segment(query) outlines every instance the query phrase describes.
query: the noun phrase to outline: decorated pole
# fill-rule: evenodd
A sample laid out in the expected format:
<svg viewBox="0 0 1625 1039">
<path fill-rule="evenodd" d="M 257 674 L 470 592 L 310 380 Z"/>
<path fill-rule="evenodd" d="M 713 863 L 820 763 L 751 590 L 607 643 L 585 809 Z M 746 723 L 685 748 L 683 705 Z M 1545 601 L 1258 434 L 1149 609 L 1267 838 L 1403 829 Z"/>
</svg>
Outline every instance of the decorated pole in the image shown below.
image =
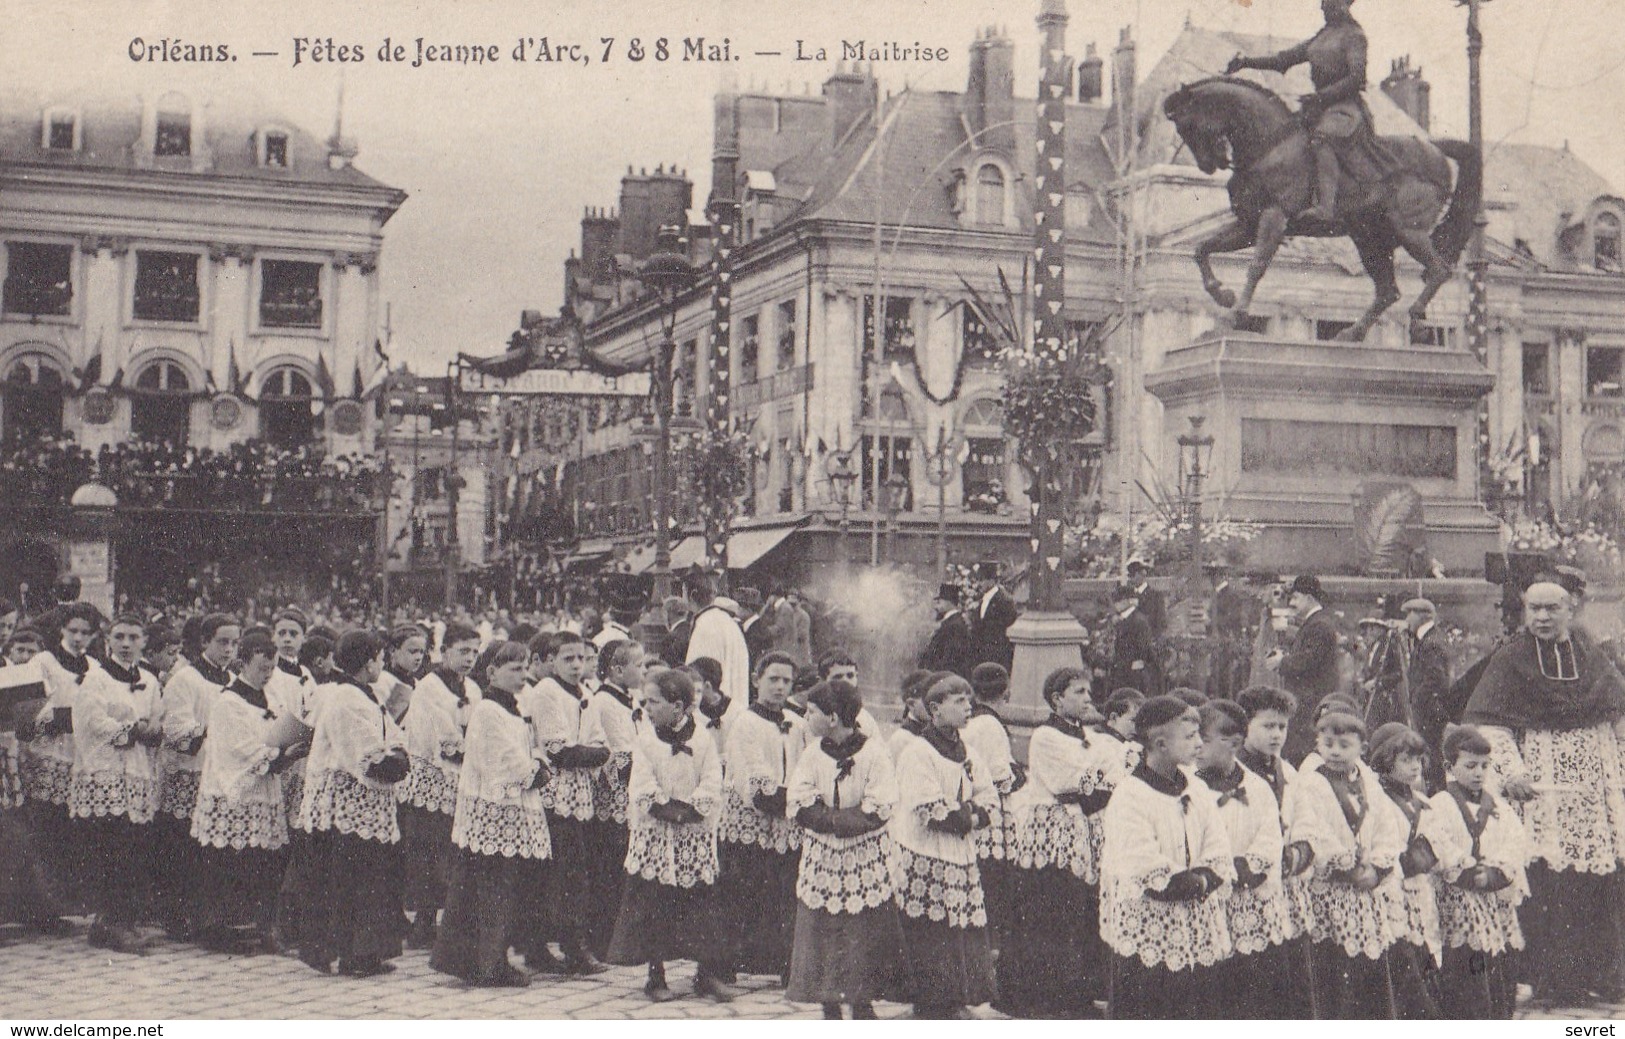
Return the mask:
<svg viewBox="0 0 1625 1039">
<path fill-rule="evenodd" d="M 718 593 L 726 591 L 728 581 L 727 551 L 734 507 L 733 478 L 740 474 L 729 472 L 733 434 L 730 401 L 731 367 L 731 300 L 732 258 L 740 209 L 730 184 L 713 184 L 708 216 L 711 224 L 714 247 L 711 269 L 713 286 L 707 398 L 707 430 L 698 456 L 701 506 L 707 554 L 716 575 Z"/>
<path fill-rule="evenodd" d="M 1036 23 L 1043 37 L 1035 130 L 1036 166 L 1034 185 L 1035 274 L 1033 279 L 1034 317 L 1031 363 L 1042 370 L 1068 362 L 1065 334 L 1065 202 L 1066 106 L 1068 99 L 1069 62 L 1064 51 L 1065 28 L 1068 21 L 1064 0 L 1044 0 Z M 1033 519 L 1030 546 L 1032 551 L 1030 608 L 1047 612 L 1064 609 L 1062 578 L 1062 457 L 1066 445 L 1052 443 L 1024 445 L 1033 462 L 1037 494 L 1031 505 Z"/>
<path fill-rule="evenodd" d="M 1007 434 L 1019 440 L 1022 460 L 1032 474 L 1029 597 L 1025 610 L 1008 631 L 1012 647 L 1011 687 L 1013 720 L 1037 723 L 1045 714 L 1041 691 L 1044 679 L 1058 667 L 1081 667 L 1085 631 L 1066 606 L 1062 565 L 1064 487 L 1076 444 L 1093 429 L 1094 406 L 1067 341 L 1065 303 L 1066 111 L 1070 62 L 1066 58 L 1064 33 L 1068 18 L 1064 0 L 1043 0 L 1037 22 L 1042 37 L 1035 133 L 1033 326 L 1031 343 L 1017 342 L 1007 371 L 1004 397 Z"/>
</svg>

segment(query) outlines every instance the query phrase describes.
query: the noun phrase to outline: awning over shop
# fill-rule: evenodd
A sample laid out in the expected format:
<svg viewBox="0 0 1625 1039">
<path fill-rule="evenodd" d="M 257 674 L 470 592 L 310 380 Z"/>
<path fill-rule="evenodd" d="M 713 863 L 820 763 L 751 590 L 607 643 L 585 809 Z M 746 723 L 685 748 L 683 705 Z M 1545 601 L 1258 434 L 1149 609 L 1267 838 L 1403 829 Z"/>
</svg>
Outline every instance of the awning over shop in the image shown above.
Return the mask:
<svg viewBox="0 0 1625 1039">
<path fill-rule="evenodd" d="M 728 564 L 731 570 L 748 568 L 758 562 L 798 529 L 799 525 L 781 527 L 753 529 L 735 532 L 729 540 Z"/>
<path fill-rule="evenodd" d="M 799 525 L 737 531 L 731 535 L 729 546 L 729 569 L 745 569 L 758 562 L 798 529 Z M 703 563 L 706 552 L 702 535 L 690 534 L 672 547 L 670 568 L 672 572 L 681 572 Z M 628 573 L 638 575 L 648 573 L 654 566 L 655 550 L 653 544 L 639 544 L 628 553 L 624 561 Z M 566 561 L 566 567 L 573 560 L 586 556 L 590 549 L 584 546 Z M 610 551 L 605 548 L 591 557 L 595 559 Z"/>
</svg>

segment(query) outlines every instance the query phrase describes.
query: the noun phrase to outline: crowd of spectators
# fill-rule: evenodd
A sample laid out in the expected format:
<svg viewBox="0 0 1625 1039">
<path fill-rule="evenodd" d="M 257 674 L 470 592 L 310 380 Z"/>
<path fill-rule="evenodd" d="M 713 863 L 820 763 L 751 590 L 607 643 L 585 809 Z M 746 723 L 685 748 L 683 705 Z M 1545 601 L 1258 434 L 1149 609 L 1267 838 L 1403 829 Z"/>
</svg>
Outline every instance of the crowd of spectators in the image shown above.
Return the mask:
<svg viewBox="0 0 1625 1039">
<path fill-rule="evenodd" d="M 9 445 L 0 455 L 0 501 L 21 505 L 54 506 L 67 504 L 77 488 L 92 481 L 112 489 L 121 506 L 135 508 L 240 511 L 364 513 L 377 510 L 388 495 L 390 473 L 381 460 L 360 456 L 327 456 L 308 447 L 286 450 L 256 439 L 234 444 L 224 451 L 165 443 L 133 442 L 103 446 L 94 454 L 68 437 Z"/>
</svg>

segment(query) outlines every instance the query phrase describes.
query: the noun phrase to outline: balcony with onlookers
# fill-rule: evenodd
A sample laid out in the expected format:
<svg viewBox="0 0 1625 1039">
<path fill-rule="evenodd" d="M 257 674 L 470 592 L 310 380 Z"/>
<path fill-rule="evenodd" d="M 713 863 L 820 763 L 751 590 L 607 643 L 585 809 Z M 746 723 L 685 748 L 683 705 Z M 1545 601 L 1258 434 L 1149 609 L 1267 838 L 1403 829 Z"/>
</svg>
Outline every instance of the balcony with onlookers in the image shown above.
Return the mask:
<svg viewBox="0 0 1625 1039">
<path fill-rule="evenodd" d="M 0 456 L 0 508 L 45 508 L 66 506 L 76 488 L 96 482 L 114 491 L 121 510 L 172 510 L 303 515 L 313 514 L 371 516 L 380 511 L 391 490 L 392 473 L 380 460 L 359 456 L 324 456 L 307 448 L 289 450 L 252 440 L 220 452 L 165 443 L 129 442 L 90 452 L 68 438 L 44 439 L 9 445 Z"/>
</svg>

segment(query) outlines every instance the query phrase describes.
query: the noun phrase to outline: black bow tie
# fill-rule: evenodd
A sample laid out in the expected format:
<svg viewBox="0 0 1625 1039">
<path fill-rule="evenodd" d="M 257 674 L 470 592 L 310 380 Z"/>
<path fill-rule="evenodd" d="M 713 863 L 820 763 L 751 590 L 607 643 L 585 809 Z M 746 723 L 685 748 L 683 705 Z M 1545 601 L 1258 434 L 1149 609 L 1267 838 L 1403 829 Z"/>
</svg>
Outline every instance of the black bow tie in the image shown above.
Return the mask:
<svg viewBox="0 0 1625 1039">
<path fill-rule="evenodd" d="M 692 748 L 687 743 L 670 743 L 671 755 L 686 754 L 692 756 L 693 752 Z"/>
<path fill-rule="evenodd" d="M 1223 792 L 1218 799 L 1218 807 L 1222 807 L 1232 801 L 1245 805 L 1249 804 L 1244 786 L 1238 786 L 1231 790 Z"/>
<path fill-rule="evenodd" d="M 283 658 L 278 658 L 277 665 L 278 670 L 293 677 L 303 679 L 303 673 L 298 663 L 289 661 Z"/>
</svg>

